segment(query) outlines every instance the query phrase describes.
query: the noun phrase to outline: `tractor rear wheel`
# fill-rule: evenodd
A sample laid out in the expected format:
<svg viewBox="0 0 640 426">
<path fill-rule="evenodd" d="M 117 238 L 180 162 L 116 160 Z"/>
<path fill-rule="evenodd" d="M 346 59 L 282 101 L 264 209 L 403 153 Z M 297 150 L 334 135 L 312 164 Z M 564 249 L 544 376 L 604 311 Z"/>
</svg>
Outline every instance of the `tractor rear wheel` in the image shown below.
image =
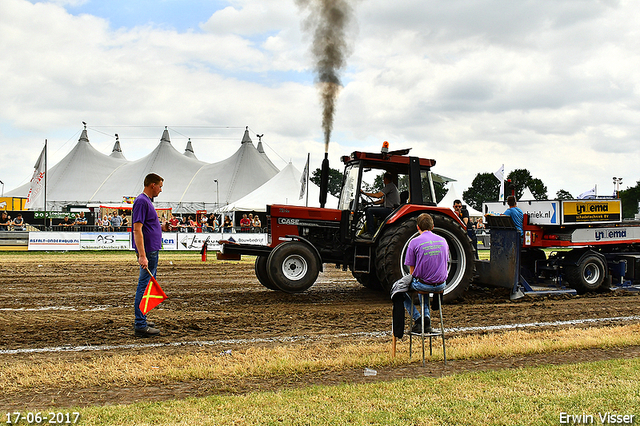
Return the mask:
<svg viewBox="0 0 640 426">
<path fill-rule="evenodd" d="M 354 272 L 352 274 L 357 281 L 365 287 L 374 290 L 383 290 L 380 281 L 379 281 L 375 272 L 370 273 Z"/>
<path fill-rule="evenodd" d="M 319 264 L 315 254 L 309 246 L 303 243 L 294 241 L 279 244 L 268 256 L 266 269 L 268 276 L 271 281 L 278 289 L 288 293 L 297 293 L 305 291 L 312 286 L 315 282 L 319 272 Z"/>
<path fill-rule="evenodd" d="M 279 290 L 278 288 L 270 279 L 267 272 L 267 256 L 257 256 L 255 262 L 254 270 L 257 278 L 260 283 L 265 287 L 271 290 Z"/>
<path fill-rule="evenodd" d="M 434 233 L 445 238 L 449 247 L 448 277 L 444 294 L 444 301 L 448 303 L 456 300 L 466 291 L 473 276 L 474 268 L 474 254 L 471 242 L 465 230 L 454 220 L 444 215 L 432 213 L 434 221 Z M 383 233 L 376 248 L 376 270 L 377 276 L 385 290 L 389 292 L 394 282 L 403 276 L 409 274 L 409 267 L 404 265 L 404 261 L 409 241 L 418 235 L 416 224 L 416 218 L 409 218 L 398 225 L 388 228 Z"/>
</svg>

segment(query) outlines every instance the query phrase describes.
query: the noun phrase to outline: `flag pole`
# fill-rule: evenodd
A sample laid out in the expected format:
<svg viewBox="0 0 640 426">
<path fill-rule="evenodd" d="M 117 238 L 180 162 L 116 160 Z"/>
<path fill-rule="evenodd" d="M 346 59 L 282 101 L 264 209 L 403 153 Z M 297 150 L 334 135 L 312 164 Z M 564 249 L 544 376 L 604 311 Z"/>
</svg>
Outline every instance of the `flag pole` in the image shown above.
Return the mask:
<svg viewBox="0 0 640 426">
<path fill-rule="evenodd" d="M 46 229 L 46 222 L 47 214 L 46 216 L 47 208 L 47 182 L 48 178 L 47 157 L 47 139 L 45 139 L 45 145 L 44 150 L 45 148 L 44 157 L 45 166 L 44 181 L 44 221 L 45 231 Z"/>
<path fill-rule="evenodd" d="M 310 153 L 308 153 L 307 163 L 306 166 L 307 170 L 306 177 L 306 201 L 305 206 L 308 207 L 309 191 L 309 180 L 310 172 L 309 167 Z"/>
</svg>

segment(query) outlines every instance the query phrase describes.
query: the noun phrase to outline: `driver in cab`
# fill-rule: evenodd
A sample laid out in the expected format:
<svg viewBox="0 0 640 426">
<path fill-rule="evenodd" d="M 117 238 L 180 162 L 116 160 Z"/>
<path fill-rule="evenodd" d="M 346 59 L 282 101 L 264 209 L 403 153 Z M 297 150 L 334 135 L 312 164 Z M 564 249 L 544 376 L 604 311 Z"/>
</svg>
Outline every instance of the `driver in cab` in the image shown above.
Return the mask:
<svg viewBox="0 0 640 426">
<path fill-rule="evenodd" d="M 397 187 L 393 182 L 393 177 L 391 173 L 386 172 L 383 177 L 384 188 L 380 191 L 375 193 L 368 193 L 361 190 L 361 193 L 371 198 L 375 198 L 379 199 L 373 202 L 374 206 L 368 207 L 365 209 L 367 232 L 362 234 L 361 237 L 366 238 L 372 238 L 377 228 L 375 226 L 375 217 L 379 217 L 383 219 L 389 215 L 400 203 L 400 195 Z"/>
</svg>

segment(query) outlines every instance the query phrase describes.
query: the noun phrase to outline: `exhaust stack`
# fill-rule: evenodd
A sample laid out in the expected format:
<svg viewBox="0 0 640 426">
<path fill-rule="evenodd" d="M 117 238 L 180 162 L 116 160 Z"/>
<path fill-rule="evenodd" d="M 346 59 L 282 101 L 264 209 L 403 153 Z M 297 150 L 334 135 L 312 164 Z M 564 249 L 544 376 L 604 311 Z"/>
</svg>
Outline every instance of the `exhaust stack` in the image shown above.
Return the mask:
<svg viewBox="0 0 640 426">
<path fill-rule="evenodd" d="M 319 199 L 320 207 L 324 208 L 326 203 L 328 190 L 329 170 L 329 166 L 328 153 L 325 152 L 325 156 L 322 162 L 321 172 L 320 191 Z"/>
</svg>

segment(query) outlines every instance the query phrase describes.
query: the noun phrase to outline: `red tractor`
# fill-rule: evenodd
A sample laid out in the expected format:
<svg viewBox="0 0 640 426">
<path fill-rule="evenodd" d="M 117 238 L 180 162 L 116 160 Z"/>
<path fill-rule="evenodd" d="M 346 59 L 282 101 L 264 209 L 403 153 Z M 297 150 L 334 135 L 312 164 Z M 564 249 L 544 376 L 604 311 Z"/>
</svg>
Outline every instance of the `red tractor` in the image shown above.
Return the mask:
<svg viewBox="0 0 640 426">
<path fill-rule="evenodd" d="M 467 289 L 474 272 L 474 250 L 463 223 L 449 207 L 437 208 L 431 170 L 436 160 L 408 156 L 409 149 L 396 151 L 376 153 L 356 152 L 341 158 L 345 165 L 341 192 L 337 208 L 317 208 L 283 205 L 267 205 L 269 246 L 225 243 L 223 247 L 224 254 L 239 254 L 256 255 L 255 270 L 258 280 L 267 288 L 292 293 L 303 292 L 312 286 L 326 262 L 352 271 L 354 277 L 366 287 L 389 291 L 393 283 L 409 271 L 404 262 L 408 242 L 417 235 L 416 217 L 425 211 L 433 216 L 435 227 L 433 231 L 447 239 L 450 250 L 449 270 L 444 299 L 450 301 L 457 299 Z M 400 193 L 401 202 L 389 216 L 379 221 L 377 229 L 367 231 L 374 237 L 362 238 L 365 225 L 365 210 L 372 202 L 360 192 L 363 182 L 370 182 L 385 172 L 391 173 Z"/>
</svg>

